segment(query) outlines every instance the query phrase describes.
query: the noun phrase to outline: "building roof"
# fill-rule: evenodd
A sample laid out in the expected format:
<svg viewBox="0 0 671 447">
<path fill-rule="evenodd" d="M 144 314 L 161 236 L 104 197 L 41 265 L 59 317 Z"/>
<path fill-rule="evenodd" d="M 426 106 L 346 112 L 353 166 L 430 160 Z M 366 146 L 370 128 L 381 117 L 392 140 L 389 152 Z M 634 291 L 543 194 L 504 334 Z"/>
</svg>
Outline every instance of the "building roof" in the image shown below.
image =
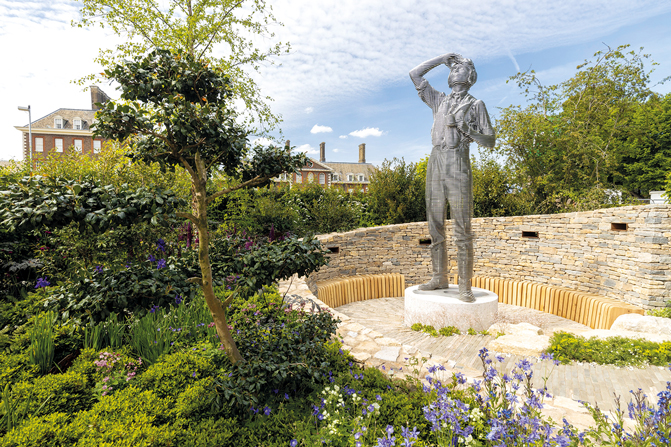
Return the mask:
<svg viewBox="0 0 671 447">
<path fill-rule="evenodd" d="M 76 117 L 82 120 L 82 130 L 88 130 L 90 126 L 93 122 L 95 117 L 95 111 L 91 109 L 75 109 L 61 108 L 49 114 L 32 122 L 32 129 L 51 129 L 55 128 L 54 123 L 54 118 L 59 116 L 64 120 L 63 125 L 63 129 L 73 129 L 73 121 Z M 22 127 L 28 127 L 27 125 Z"/>
<path fill-rule="evenodd" d="M 333 170 L 333 173 L 338 174 L 339 182 L 345 181 L 348 174 L 355 174 L 355 181 L 358 182 L 357 178 L 358 174 L 363 174 L 365 183 L 370 181 L 370 176 L 376 168 L 371 163 L 359 163 L 337 162 L 322 162 Z"/>
</svg>

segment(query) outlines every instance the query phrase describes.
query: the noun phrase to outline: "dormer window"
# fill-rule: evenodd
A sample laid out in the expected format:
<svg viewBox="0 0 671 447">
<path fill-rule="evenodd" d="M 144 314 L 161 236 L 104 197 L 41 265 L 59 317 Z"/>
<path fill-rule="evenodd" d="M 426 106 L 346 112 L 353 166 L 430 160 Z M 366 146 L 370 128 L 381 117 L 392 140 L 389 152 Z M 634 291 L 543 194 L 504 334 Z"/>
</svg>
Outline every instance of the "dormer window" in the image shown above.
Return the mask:
<svg viewBox="0 0 671 447">
<path fill-rule="evenodd" d="M 359 174 L 358 176 L 358 180 L 359 182 L 363 182 L 364 180 L 364 176 L 363 174 Z"/>
<path fill-rule="evenodd" d="M 339 177 L 338 174 L 334 174 L 336 173 L 332 174 L 332 181 L 335 182 L 339 181 Z"/>
<path fill-rule="evenodd" d="M 354 180 L 354 175 L 352 174 L 347 174 L 347 181 L 349 182 L 353 182 Z"/>
<path fill-rule="evenodd" d="M 74 118 L 73 121 L 73 129 L 76 130 L 82 130 L 82 120 L 79 118 Z"/>
<path fill-rule="evenodd" d="M 62 117 L 55 117 L 54 122 L 54 127 L 57 129 L 63 129 L 64 127 L 64 121 Z"/>
</svg>

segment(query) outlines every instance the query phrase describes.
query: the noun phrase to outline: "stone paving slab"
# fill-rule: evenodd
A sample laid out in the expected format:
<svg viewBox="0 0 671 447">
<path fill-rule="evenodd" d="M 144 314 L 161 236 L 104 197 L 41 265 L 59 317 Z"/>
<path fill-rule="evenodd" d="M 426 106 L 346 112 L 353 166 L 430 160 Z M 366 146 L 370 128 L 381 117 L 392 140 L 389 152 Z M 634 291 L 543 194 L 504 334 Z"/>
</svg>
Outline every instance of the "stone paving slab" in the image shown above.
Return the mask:
<svg viewBox="0 0 671 447">
<path fill-rule="evenodd" d="M 378 368 L 402 380 L 415 369 L 419 377 L 424 377 L 432 365 L 444 365 L 447 369 L 445 379 L 455 372 L 461 372 L 471 380 L 482 380 L 482 366 L 477 352 L 495 337 L 478 335 L 470 336 L 434 337 L 414 331 L 403 325 L 404 298 L 384 298 L 352 303 L 331 310 L 310 292 L 302 278 L 280 282 L 280 292 L 285 294 L 285 301 L 297 307 L 328 310 L 341 320 L 337 333 L 354 358 L 365 366 Z M 552 398 L 546 399 L 544 413 L 559 422 L 565 417 L 578 428 L 585 429 L 593 424 L 593 420 L 580 401 L 595 403 L 604 411 L 614 410 L 613 393 L 622 396 L 621 402 L 624 409 L 631 396 L 629 391 L 641 388 L 655 404 L 656 394 L 666 387 L 666 382 L 671 380 L 671 372 L 664 368 L 652 366 L 645 368 L 622 368 L 606 365 L 575 364 L 554 366 L 551 362 L 531 358 L 534 363 L 534 387 L 543 386 L 543 377 L 549 377 L 547 385 Z M 546 335 L 558 330 L 581 333 L 591 330 L 586 326 L 552 315 L 529 309 L 499 304 L 500 321 L 515 324 L 526 321 L 542 328 Z M 516 363 L 524 357 L 507 354 L 499 370 L 510 372 Z"/>
</svg>

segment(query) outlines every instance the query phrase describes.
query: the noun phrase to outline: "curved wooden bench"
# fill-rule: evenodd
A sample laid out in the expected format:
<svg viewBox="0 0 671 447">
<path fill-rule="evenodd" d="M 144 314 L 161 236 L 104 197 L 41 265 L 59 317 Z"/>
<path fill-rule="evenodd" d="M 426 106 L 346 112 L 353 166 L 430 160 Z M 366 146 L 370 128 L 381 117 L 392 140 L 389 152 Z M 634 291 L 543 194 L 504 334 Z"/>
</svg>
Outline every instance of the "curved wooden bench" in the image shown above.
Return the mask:
<svg viewBox="0 0 671 447">
<path fill-rule="evenodd" d="M 565 288 L 526 281 L 522 281 L 500 278 L 477 276 L 472 278 L 472 286 L 489 290 L 499 295 L 499 302 L 526 307 L 552 314 L 575 321 L 595 329 L 609 329 L 617 318 L 621 315 L 630 313 L 645 314 L 644 309 L 628 303 L 585 292 L 576 291 Z"/>
<path fill-rule="evenodd" d="M 329 307 L 334 308 L 353 302 L 386 297 L 400 297 L 404 296 L 405 290 L 405 280 L 403 274 L 393 273 L 381 274 L 363 275 L 348 277 L 341 277 L 317 283 L 317 297 Z"/>
<path fill-rule="evenodd" d="M 472 286 L 489 290 L 497 294 L 501 303 L 526 307 L 552 314 L 575 321 L 595 329 L 609 329 L 620 315 L 631 313 L 644 314 L 645 310 L 635 305 L 593 294 L 576 291 L 565 288 L 526 281 L 480 276 L 474 276 L 471 281 Z M 402 297 L 405 293 L 405 280 L 403 274 L 389 273 L 336 278 L 317 283 L 317 297 L 332 309 L 353 302 L 386 297 Z"/>
</svg>

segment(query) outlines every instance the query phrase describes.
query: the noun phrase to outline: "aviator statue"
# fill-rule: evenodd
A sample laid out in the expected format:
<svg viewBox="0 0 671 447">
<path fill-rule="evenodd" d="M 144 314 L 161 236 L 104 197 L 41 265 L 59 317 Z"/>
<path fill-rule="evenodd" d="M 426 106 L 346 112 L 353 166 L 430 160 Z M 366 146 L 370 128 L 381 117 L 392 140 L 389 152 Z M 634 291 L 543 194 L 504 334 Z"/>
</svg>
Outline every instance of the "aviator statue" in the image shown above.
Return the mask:
<svg viewBox="0 0 671 447">
<path fill-rule="evenodd" d="M 467 93 L 478 78 L 472 61 L 454 53 L 448 53 L 424 62 L 410 71 L 410 76 L 422 100 L 432 109 L 434 121 L 431 133 L 433 148 L 427 165 L 426 182 L 426 211 L 431 240 L 432 278 L 428 283 L 418 286 L 419 290 L 431 290 L 448 288 L 448 264 L 445 235 L 446 200 L 449 201 L 457 252 L 459 299 L 466 302 L 475 302 L 471 287 L 474 258 L 471 222 L 473 211 L 473 191 L 469 149 L 471 140 L 484 147 L 494 147 L 495 135 L 484 103 Z M 442 63 L 449 67 L 448 86 L 453 90 L 449 95 L 435 90 L 423 76 Z"/>
</svg>

